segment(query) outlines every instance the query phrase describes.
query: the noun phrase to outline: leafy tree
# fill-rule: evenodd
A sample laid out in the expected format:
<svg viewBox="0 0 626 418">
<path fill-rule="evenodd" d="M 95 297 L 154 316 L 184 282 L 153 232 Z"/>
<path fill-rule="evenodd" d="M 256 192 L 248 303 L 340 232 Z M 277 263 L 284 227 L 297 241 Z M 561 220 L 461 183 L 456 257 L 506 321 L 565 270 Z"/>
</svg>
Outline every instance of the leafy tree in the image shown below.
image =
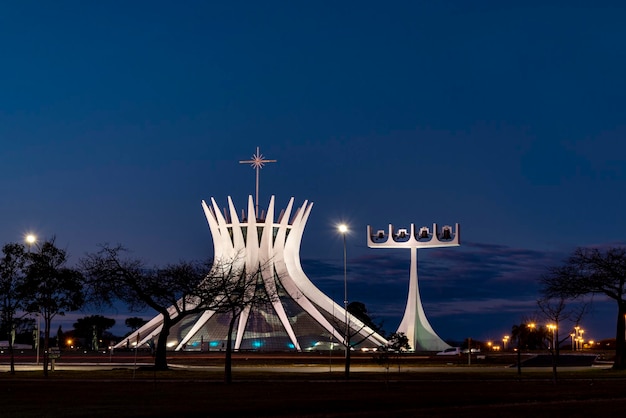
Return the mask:
<svg viewBox="0 0 626 418">
<path fill-rule="evenodd" d="M 517 369 L 518 375 L 521 375 L 521 352 L 523 348 L 525 349 L 536 350 L 543 347 L 543 342 L 547 335 L 547 331 L 545 327 L 536 325 L 533 321 L 528 321 L 521 324 L 512 326 L 511 335 L 512 341 L 516 342 L 517 348 Z"/>
<path fill-rule="evenodd" d="M 144 319 L 139 317 L 130 317 L 125 320 L 125 325 L 130 328 L 132 332 L 133 332 L 140 328 L 145 324 L 148 322 Z"/>
<path fill-rule="evenodd" d="M 394 352 L 398 353 L 407 351 L 411 350 L 411 346 L 410 346 L 408 338 L 404 333 L 400 332 L 396 332 L 391 334 L 388 338 L 387 346 Z"/>
<path fill-rule="evenodd" d="M 375 356 L 375 361 L 386 366 L 387 371 L 389 370 L 389 366 L 391 362 L 392 357 L 396 359 L 398 366 L 398 372 L 400 372 L 400 363 L 399 359 L 402 352 L 411 350 L 408 338 L 404 333 L 400 332 L 389 334 L 386 344 L 379 347 Z"/>
<path fill-rule="evenodd" d="M 171 328 L 188 315 L 202 312 L 205 309 L 198 291 L 200 285 L 204 279 L 208 268 L 206 264 L 191 262 L 182 262 L 160 268 L 148 268 L 140 259 L 123 258 L 127 250 L 120 246 L 112 247 L 104 244 L 99 252 L 88 255 L 79 261 L 85 276 L 90 300 L 97 305 L 112 305 L 117 299 L 127 304 L 131 310 L 142 310 L 149 307 L 161 314 L 164 322 L 156 345 L 154 370 L 167 370 L 166 345 Z"/>
<path fill-rule="evenodd" d="M 15 318 L 14 322 L 16 333 L 16 343 L 28 344 L 33 342 L 33 330 L 36 329 L 36 321 L 34 318 L 26 317 L 19 318 Z"/>
<path fill-rule="evenodd" d="M 550 268 L 547 273 L 541 279 L 543 287 L 542 292 L 545 297 L 550 298 L 559 297 L 573 299 L 590 294 L 602 294 L 614 300 L 617 305 L 616 338 L 616 348 L 615 359 L 613 369 L 626 369 L 626 341 L 625 337 L 626 321 L 626 247 L 616 247 L 603 250 L 596 248 L 577 248 L 562 266 Z"/>
<path fill-rule="evenodd" d="M 544 347 L 544 341 L 547 337 L 548 333 L 547 329 L 542 325 L 538 325 L 531 321 L 530 321 L 517 325 L 513 325 L 511 332 L 511 340 L 516 343 L 519 349 L 534 350 L 538 350 Z"/>
<path fill-rule="evenodd" d="M 27 255 L 23 245 L 15 243 L 11 243 L 3 246 L 2 251 L 3 256 L 0 260 L 0 322 L 4 331 L 8 336 L 10 363 L 10 373 L 15 375 L 13 343 L 17 325 L 16 322 L 16 315 L 19 310 L 23 308 L 23 298 L 21 293 L 21 289 L 26 277 Z"/>
<path fill-rule="evenodd" d="M 34 253 L 29 253 L 30 263 L 28 267 L 26 278 L 21 289 L 25 299 L 27 311 L 33 313 L 38 312 L 44 320 L 44 354 L 43 358 L 44 376 L 48 375 L 50 331 L 52 319 L 58 315 L 64 315 L 66 311 L 73 311 L 78 309 L 84 304 L 83 283 L 83 277 L 80 271 L 66 267 L 67 261 L 67 252 L 56 247 L 54 238 L 41 244 Z"/>
<path fill-rule="evenodd" d="M 91 350 L 98 350 L 97 341 L 103 338 L 103 333 L 115 325 L 115 320 L 111 318 L 107 318 L 100 315 L 93 315 L 80 318 L 73 325 L 75 336 L 84 338 L 86 343 L 91 346 Z"/>
<path fill-rule="evenodd" d="M 382 328 L 382 323 L 375 323 L 371 317 L 364 303 L 356 301 L 349 303 L 347 307 L 349 313 L 364 323 L 364 325 L 381 334 L 385 334 Z"/>
</svg>

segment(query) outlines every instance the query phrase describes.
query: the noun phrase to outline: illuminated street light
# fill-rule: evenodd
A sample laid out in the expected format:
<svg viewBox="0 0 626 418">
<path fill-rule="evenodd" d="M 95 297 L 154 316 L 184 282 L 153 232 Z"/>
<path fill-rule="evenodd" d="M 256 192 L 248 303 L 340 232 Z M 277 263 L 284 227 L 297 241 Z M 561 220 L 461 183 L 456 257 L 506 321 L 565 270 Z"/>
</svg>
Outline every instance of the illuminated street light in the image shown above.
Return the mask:
<svg viewBox="0 0 626 418">
<path fill-rule="evenodd" d="M 30 233 L 25 236 L 25 240 L 28 246 L 28 251 L 30 254 L 31 246 L 37 242 L 37 238 L 34 234 L 30 234 Z"/>
<path fill-rule="evenodd" d="M 350 370 L 350 335 L 348 317 L 348 305 L 347 282 L 347 258 L 346 235 L 348 231 L 348 227 L 344 224 L 340 224 L 338 227 L 339 232 L 343 235 L 343 247 L 344 269 L 344 300 L 345 322 L 345 333 L 344 337 L 345 347 L 345 378 L 348 379 Z"/>
<path fill-rule="evenodd" d="M 36 364 L 39 365 L 39 360 L 40 326 L 40 315 L 38 311 L 37 316 L 37 329 L 36 334 L 34 340 L 36 351 Z M 37 239 L 35 235 L 29 232 L 24 239 L 28 247 L 28 251 L 29 255 L 31 251 L 31 246 L 37 242 Z"/>
<path fill-rule="evenodd" d="M 569 335 L 573 335 L 573 338 L 575 350 L 582 350 L 583 348 L 583 344 L 584 340 L 583 335 L 585 331 L 586 330 L 582 329 L 578 324 L 574 328 L 574 333 Z"/>
<path fill-rule="evenodd" d="M 583 350 L 584 346 L 583 348 L 584 340 L 583 335 L 585 331 L 586 330 L 580 329 L 579 328 L 578 334 L 579 332 L 579 337 L 580 345 L 579 343 L 580 350 Z"/>
</svg>

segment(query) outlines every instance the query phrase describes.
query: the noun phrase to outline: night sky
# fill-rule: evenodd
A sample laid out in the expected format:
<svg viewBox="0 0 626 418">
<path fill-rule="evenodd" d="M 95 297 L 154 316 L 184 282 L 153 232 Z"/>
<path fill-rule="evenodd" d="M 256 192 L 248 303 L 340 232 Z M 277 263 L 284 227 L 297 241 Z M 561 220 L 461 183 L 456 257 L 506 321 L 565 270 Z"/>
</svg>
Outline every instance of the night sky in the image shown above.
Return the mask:
<svg viewBox="0 0 626 418">
<path fill-rule="evenodd" d="M 626 238 L 625 208 L 626 163 L 626 7 L 622 1 L 541 1 L 353 2 L 65 1 L 49 2 L 24 0 L 0 5 L 0 235 L 3 243 L 20 240 L 31 231 L 41 238 L 53 237 L 71 254 L 72 264 L 102 243 L 123 244 L 151 265 L 211 257 L 213 243 L 199 201 L 214 197 L 223 208 L 231 195 L 238 210 L 247 206 L 247 196 L 254 193 L 254 170 L 238 161 L 250 158 L 258 145 L 266 158 L 279 160 L 261 170 L 261 207 L 275 194 L 279 209 L 294 195 L 298 207 L 306 200 L 315 202 L 303 237 L 301 256 L 304 270 L 314 283 L 341 304 L 343 296 L 343 247 L 335 225 L 346 221 L 352 230 L 347 238 L 349 299 L 363 301 L 388 332 L 396 329 L 404 308 L 408 284 L 410 251 L 366 248 L 366 228 L 402 227 L 461 223 L 462 247 L 420 251 L 420 288 L 427 317 L 442 339 L 500 339 L 517 323 L 537 316 L 538 279 L 548 266 L 559 264 L 576 246 L 624 245 Z M 596 296 L 593 309 L 582 322 L 589 338 L 614 337 L 616 306 Z M 122 307 L 117 311 L 74 313 L 58 320 L 69 330 L 74 318 L 97 312 L 119 320 L 114 331 L 125 332 L 123 320 L 130 315 Z"/>
</svg>

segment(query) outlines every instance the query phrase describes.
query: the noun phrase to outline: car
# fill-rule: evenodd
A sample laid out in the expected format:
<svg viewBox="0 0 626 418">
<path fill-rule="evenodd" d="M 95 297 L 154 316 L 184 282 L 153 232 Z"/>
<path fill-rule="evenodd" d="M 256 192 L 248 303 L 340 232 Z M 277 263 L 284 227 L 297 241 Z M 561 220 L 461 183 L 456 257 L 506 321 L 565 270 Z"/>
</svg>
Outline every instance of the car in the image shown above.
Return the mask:
<svg viewBox="0 0 626 418">
<path fill-rule="evenodd" d="M 461 355 L 461 348 L 459 347 L 450 347 L 452 348 L 448 348 L 440 352 L 436 353 L 436 355 L 441 356 Z"/>
<path fill-rule="evenodd" d="M 471 352 L 472 354 L 476 353 L 480 353 L 481 352 L 480 348 L 471 348 Z M 463 349 L 462 352 L 463 354 L 467 354 L 468 353 L 468 349 Z"/>
</svg>

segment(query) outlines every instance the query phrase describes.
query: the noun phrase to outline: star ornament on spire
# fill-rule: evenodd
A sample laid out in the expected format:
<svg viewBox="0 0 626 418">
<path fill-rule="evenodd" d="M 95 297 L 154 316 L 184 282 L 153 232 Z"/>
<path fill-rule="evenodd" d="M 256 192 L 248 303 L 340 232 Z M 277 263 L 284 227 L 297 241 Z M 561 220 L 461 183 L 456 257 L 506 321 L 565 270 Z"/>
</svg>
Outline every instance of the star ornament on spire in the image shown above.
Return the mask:
<svg viewBox="0 0 626 418">
<path fill-rule="evenodd" d="M 263 168 L 266 162 L 274 162 L 277 160 L 265 160 L 263 155 L 259 153 L 259 149 L 257 146 L 257 153 L 252 156 L 251 163 L 251 167 L 256 169 Z"/>
<path fill-rule="evenodd" d="M 260 152 L 259 146 L 258 148 L 257 146 L 256 153 L 252 155 L 251 160 L 242 160 L 238 163 L 249 163 L 252 168 L 256 170 L 256 196 L 255 198 L 256 212 L 257 218 L 259 215 L 259 205 L 258 201 L 259 195 L 259 175 L 260 169 L 264 167 L 265 163 L 270 163 L 277 162 L 277 160 L 270 160 L 266 159 Z"/>
</svg>

